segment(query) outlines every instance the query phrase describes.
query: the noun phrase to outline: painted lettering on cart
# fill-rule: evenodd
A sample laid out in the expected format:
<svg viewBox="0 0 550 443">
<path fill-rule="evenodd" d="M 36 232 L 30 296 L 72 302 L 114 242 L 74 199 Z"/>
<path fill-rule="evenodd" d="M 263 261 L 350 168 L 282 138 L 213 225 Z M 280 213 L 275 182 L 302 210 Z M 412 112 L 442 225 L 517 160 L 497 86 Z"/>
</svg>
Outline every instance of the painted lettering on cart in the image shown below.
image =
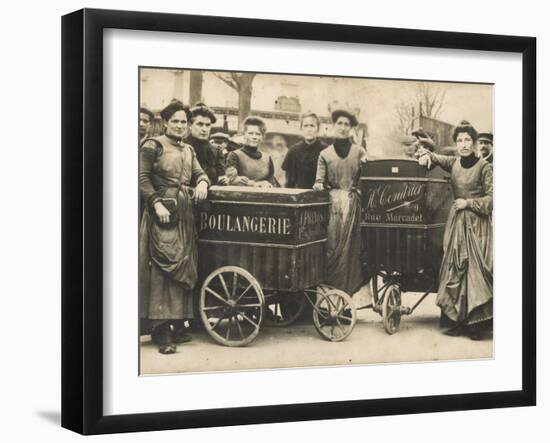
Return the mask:
<svg viewBox="0 0 550 443">
<path fill-rule="evenodd" d="M 200 217 L 200 231 L 207 230 L 223 232 L 231 232 L 254 233 L 264 234 L 287 235 L 291 235 L 291 223 L 290 218 L 263 216 L 234 215 L 226 214 L 209 214 L 205 212 L 201 212 Z"/>
<path fill-rule="evenodd" d="M 400 186 L 394 186 L 387 184 L 375 187 L 369 193 L 367 200 L 367 209 L 377 209 L 382 208 L 387 210 L 397 206 L 406 204 L 422 197 L 424 193 L 425 187 L 425 183 L 400 183 Z"/>
<path fill-rule="evenodd" d="M 422 199 L 425 193 L 425 183 L 397 182 L 399 183 L 387 183 L 380 185 L 371 187 L 366 194 L 363 200 L 362 215 L 363 222 L 372 223 L 421 223 L 425 222 L 423 213 L 421 209 Z"/>
<path fill-rule="evenodd" d="M 298 219 L 299 238 L 303 241 L 308 241 L 320 238 L 325 236 L 328 223 L 328 210 L 326 206 L 319 209 L 309 210 L 301 212 Z"/>
</svg>

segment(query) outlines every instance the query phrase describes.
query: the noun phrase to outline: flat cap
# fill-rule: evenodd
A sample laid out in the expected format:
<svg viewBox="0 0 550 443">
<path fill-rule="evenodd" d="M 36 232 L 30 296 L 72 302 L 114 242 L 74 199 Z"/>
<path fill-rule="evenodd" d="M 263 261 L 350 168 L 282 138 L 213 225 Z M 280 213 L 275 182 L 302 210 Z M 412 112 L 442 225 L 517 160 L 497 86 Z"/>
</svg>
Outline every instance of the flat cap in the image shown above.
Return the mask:
<svg viewBox="0 0 550 443">
<path fill-rule="evenodd" d="M 482 132 L 484 133 L 479 133 L 478 138 L 478 140 L 486 140 L 490 142 L 492 145 L 493 141 L 493 133 L 487 132 Z"/>
<path fill-rule="evenodd" d="M 229 135 L 223 132 L 216 132 L 210 136 L 210 139 L 222 139 L 229 140 Z"/>
</svg>

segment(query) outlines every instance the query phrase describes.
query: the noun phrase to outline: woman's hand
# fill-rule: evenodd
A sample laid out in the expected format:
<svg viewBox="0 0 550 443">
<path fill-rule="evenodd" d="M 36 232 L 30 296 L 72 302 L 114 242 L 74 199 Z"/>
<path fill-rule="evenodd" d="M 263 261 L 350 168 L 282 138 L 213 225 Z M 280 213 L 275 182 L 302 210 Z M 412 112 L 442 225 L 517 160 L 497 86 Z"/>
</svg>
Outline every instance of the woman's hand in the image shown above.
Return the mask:
<svg viewBox="0 0 550 443">
<path fill-rule="evenodd" d="M 200 181 L 195 188 L 194 197 L 194 199 L 195 203 L 199 203 L 206 199 L 207 198 L 208 190 L 208 183 L 205 181 Z"/>
<path fill-rule="evenodd" d="M 468 207 L 468 203 L 467 200 L 461 198 L 454 200 L 454 207 L 456 211 L 458 211 L 466 209 Z"/>
<path fill-rule="evenodd" d="M 418 161 L 419 164 L 428 168 L 431 168 L 432 162 L 431 156 L 431 152 L 425 148 L 421 146 L 420 145 L 414 155 L 414 156 Z"/>
<path fill-rule="evenodd" d="M 274 186 L 271 183 L 265 180 L 261 181 L 256 182 L 256 186 L 262 188 L 271 188 Z"/>
<path fill-rule="evenodd" d="M 432 164 L 431 157 L 428 155 L 423 155 L 422 157 L 418 158 L 418 163 L 422 166 L 424 166 L 430 169 Z"/>
<path fill-rule="evenodd" d="M 226 176 L 220 176 L 218 179 L 218 184 L 221 185 L 228 185 L 229 183 L 229 178 Z"/>
<path fill-rule="evenodd" d="M 240 186 L 249 186 L 250 182 L 250 180 L 245 176 L 236 176 L 230 183 L 231 185 Z"/>
<path fill-rule="evenodd" d="M 419 158 L 423 156 L 428 155 L 428 157 L 431 153 L 429 150 L 421 146 L 419 146 L 415 152 L 414 155 L 414 157 L 418 159 Z"/>
<path fill-rule="evenodd" d="M 315 183 L 313 187 L 314 191 L 315 190 L 321 191 L 324 190 L 324 185 L 321 183 Z"/>
<path fill-rule="evenodd" d="M 169 223 L 170 217 L 170 213 L 163 204 L 163 203 L 159 201 L 154 204 L 154 209 L 157 216 L 161 224 L 164 224 Z"/>
<path fill-rule="evenodd" d="M 226 171 L 226 177 L 228 177 L 229 181 L 230 182 L 235 179 L 238 175 L 238 172 L 236 168 L 234 167 L 229 167 Z"/>
</svg>

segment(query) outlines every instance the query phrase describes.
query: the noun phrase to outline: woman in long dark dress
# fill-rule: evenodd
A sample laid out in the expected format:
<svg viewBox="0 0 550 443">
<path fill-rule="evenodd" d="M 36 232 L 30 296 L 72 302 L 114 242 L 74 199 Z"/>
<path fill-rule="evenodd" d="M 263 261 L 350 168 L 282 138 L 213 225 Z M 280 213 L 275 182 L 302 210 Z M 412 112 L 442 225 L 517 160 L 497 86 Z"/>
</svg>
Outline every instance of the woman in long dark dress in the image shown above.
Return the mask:
<svg viewBox="0 0 550 443">
<path fill-rule="evenodd" d="M 334 124 L 334 143 L 320 152 L 315 183 L 313 188 L 319 190 L 328 189 L 330 197 L 330 213 L 328 229 L 327 250 L 327 274 L 326 283 L 351 295 L 359 290 L 363 281 L 360 256 L 361 252 L 361 240 L 360 225 L 361 203 L 358 188 L 358 183 L 360 176 L 361 162 L 366 161 L 366 151 L 360 146 L 352 143 L 350 139 L 351 128 L 358 124 L 356 117 L 352 114 L 344 110 L 337 110 L 332 113 L 332 120 Z"/>
<path fill-rule="evenodd" d="M 467 335 L 474 339 L 482 338 L 492 331 L 493 305 L 493 242 L 492 223 L 493 195 L 493 169 L 491 164 L 476 156 L 474 148 L 478 133 L 467 121 L 463 121 L 454 129 L 453 138 L 456 144 L 458 156 L 448 156 L 435 154 L 421 148 L 417 155 L 425 162 L 427 157 L 431 163 L 439 166 L 450 173 L 455 200 L 448 217 L 443 242 L 443 258 L 439 278 L 439 285 L 436 303 L 441 308 L 442 318 L 442 327 L 448 327 L 447 335 Z"/>
<path fill-rule="evenodd" d="M 197 263 L 198 259 L 193 201 L 199 202 L 205 199 L 208 191 L 209 179 L 200 166 L 193 148 L 182 141 L 186 132 L 189 110 L 180 103 L 171 103 L 161 113 L 166 130 L 164 135 L 145 140 L 140 147 L 140 191 L 146 206 L 140 229 L 140 256 L 139 267 L 140 313 L 141 320 L 151 332 L 154 343 L 158 345 L 160 353 L 169 354 L 176 352 L 176 343 L 190 340 L 189 336 L 176 334 L 178 327 L 184 320 L 193 318 L 192 292 L 197 280 Z M 191 185 L 196 185 L 193 192 Z"/>
</svg>

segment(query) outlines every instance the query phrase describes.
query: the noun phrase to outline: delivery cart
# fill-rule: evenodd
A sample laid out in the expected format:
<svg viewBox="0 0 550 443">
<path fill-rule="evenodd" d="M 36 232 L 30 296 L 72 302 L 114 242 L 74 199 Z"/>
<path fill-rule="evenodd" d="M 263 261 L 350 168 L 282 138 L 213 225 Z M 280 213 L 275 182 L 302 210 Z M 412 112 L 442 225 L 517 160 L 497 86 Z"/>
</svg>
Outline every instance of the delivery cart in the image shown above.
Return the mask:
<svg viewBox="0 0 550 443">
<path fill-rule="evenodd" d="M 450 180 L 438 170 L 430 171 L 413 160 L 397 159 L 371 160 L 363 167 L 361 175 L 362 215 L 362 256 L 365 272 L 370 277 L 373 297 L 372 303 L 362 308 L 371 308 L 382 316 L 383 325 L 388 334 L 393 334 L 398 331 L 402 315 L 411 315 L 429 293 L 437 291 L 439 270 L 442 258 L 442 242 L 446 221 L 453 198 Z M 419 292 L 424 293 L 412 307 L 402 305 L 402 295 L 406 292 Z"/>
<path fill-rule="evenodd" d="M 218 343 L 228 346 L 244 346 L 252 342 L 257 336 L 262 325 L 288 325 L 299 319 L 308 301 L 312 308 L 314 326 L 323 338 L 332 341 L 340 341 L 349 336 L 356 322 L 356 312 L 350 296 L 344 292 L 323 284 L 326 273 L 326 247 L 329 210 L 328 192 L 311 190 L 228 186 L 211 186 L 207 200 L 200 206 L 197 219 L 199 236 L 199 278 L 201 282 L 199 308 L 200 316 L 208 334 Z"/>
</svg>

